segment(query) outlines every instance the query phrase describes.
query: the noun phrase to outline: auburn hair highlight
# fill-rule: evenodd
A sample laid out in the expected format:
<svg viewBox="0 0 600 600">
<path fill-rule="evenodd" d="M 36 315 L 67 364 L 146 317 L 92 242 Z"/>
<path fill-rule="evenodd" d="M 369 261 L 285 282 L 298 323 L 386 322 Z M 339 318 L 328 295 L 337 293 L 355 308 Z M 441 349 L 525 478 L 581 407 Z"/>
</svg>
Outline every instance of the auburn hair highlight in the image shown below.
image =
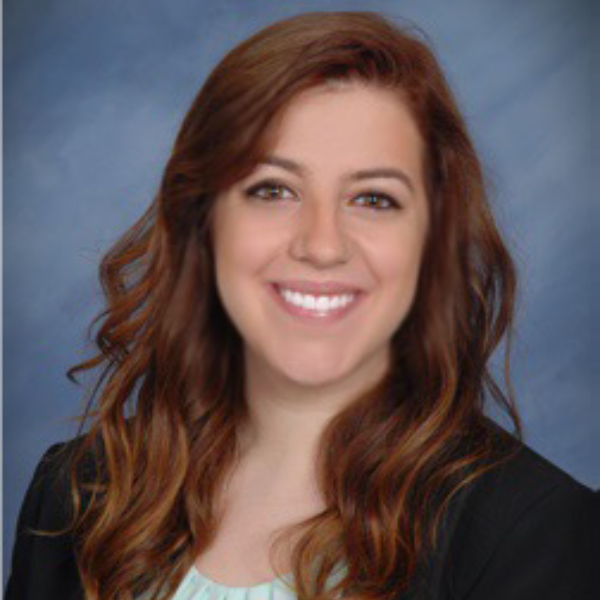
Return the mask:
<svg viewBox="0 0 600 600">
<path fill-rule="evenodd" d="M 243 342 L 226 314 L 216 291 L 211 240 L 212 207 L 220 193 L 249 173 L 268 152 L 270 137 L 283 110 L 303 91 L 335 81 L 357 82 L 393 91 L 409 109 L 422 135 L 430 223 L 416 295 L 410 312 L 392 339 L 392 366 L 382 382 L 353 400 L 328 423 L 320 442 L 315 474 L 327 508 L 315 516 L 282 530 L 271 548 L 274 570 L 277 550 L 288 543 L 298 600 L 332 600 L 336 594 L 374 600 L 391 600 L 423 574 L 429 553 L 436 548 L 449 504 L 459 491 L 511 454 L 510 436 L 499 435 L 483 412 L 488 398 L 505 408 L 520 439 L 521 427 L 510 383 L 509 361 L 516 283 L 516 271 L 490 211 L 481 165 L 451 91 L 432 51 L 418 34 L 373 12 L 322 12 L 302 14 L 270 25 L 236 47 L 217 65 L 200 90 L 182 124 L 154 200 L 145 213 L 104 256 L 99 270 L 106 306 L 90 327 L 97 350 L 93 357 L 68 369 L 68 375 L 101 369 L 81 420 L 91 428 L 79 439 L 69 463 L 73 510 L 71 527 L 84 592 L 89 600 L 130 600 L 144 591 L 164 600 L 172 595 L 194 561 L 214 540 L 222 514 L 219 497 L 239 457 L 239 432 L 248 416 L 244 395 Z M 504 337 L 504 392 L 489 371 L 489 358 Z M 340 563 L 346 566 L 345 576 L 330 590 L 326 579 Z"/>
</svg>

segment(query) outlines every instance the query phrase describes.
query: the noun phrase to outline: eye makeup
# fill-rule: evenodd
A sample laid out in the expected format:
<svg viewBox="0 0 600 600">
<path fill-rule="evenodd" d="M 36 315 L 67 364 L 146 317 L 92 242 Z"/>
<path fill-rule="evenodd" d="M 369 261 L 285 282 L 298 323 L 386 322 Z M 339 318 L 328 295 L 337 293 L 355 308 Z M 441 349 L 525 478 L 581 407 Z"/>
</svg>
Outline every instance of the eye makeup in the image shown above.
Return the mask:
<svg viewBox="0 0 600 600">
<path fill-rule="evenodd" d="M 268 179 L 257 182 L 244 190 L 244 196 L 253 200 L 262 200 L 268 202 L 277 202 L 285 200 L 293 200 L 297 199 L 296 194 L 286 185 L 275 179 Z M 400 202 L 391 195 L 378 190 L 373 189 L 357 194 L 353 195 L 349 201 L 353 205 L 363 207 L 376 211 L 398 210 L 403 208 Z"/>
</svg>

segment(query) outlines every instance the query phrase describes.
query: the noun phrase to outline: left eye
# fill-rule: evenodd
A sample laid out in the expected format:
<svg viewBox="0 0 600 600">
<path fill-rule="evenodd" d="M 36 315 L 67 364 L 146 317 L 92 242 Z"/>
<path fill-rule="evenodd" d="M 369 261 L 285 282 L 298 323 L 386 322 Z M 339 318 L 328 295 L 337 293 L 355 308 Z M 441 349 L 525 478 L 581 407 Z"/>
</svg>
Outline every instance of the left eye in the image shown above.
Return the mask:
<svg viewBox="0 0 600 600">
<path fill-rule="evenodd" d="M 294 197 L 293 193 L 285 186 L 274 182 L 266 182 L 254 186 L 246 191 L 246 196 L 253 197 L 269 201 L 273 201 L 290 199 Z"/>
<path fill-rule="evenodd" d="M 392 198 L 384 194 L 374 193 L 369 193 L 367 194 L 363 194 L 354 198 L 353 201 L 356 204 L 377 210 L 397 209 L 400 205 Z"/>
</svg>

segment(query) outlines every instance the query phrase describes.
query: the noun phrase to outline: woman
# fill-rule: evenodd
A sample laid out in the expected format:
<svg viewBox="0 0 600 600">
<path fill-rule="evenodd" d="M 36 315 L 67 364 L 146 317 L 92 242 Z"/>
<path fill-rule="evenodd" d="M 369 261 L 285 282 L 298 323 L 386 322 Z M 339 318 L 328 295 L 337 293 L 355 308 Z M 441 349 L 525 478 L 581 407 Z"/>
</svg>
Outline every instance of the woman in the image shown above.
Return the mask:
<svg viewBox="0 0 600 600">
<path fill-rule="evenodd" d="M 314 13 L 273 24 L 232 50 L 209 76 L 184 121 L 154 203 L 102 261 L 101 272 L 107 303 L 96 338 L 99 355 L 69 370 L 69 374 L 102 366 L 88 435 L 50 449 L 38 467 L 21 512 L 7 598 L 200 598 L 227 593 L 312 598 L 440 599 L 591 598 L 592 493 L 522 444 L 520 423 L 510 392 L 508 365 L 516 276 L 486 201 L 480 165 L 455 102 L 432 52 L 413 35 L 371 13 Z M 505 335 L 507 394 L 503 393 L 485 365 Z M 506 409 L 515 426 L 513 437 L 484 417 L 484 400 L 490 397 Z"/>
</svg>

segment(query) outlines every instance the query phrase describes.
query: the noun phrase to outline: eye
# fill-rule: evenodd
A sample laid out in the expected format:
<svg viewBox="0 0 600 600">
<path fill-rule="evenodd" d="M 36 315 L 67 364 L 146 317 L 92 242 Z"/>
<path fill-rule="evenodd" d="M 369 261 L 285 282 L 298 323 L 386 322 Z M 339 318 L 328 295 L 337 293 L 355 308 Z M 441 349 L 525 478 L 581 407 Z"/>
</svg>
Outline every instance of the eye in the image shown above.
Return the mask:
<svg viewBox="0 0 600 600">
<path fill-rule="evenodd" d="M 262 199 L 271 202 L 276 202 L 282 200 L 287 200 L 292 199 L 295 197 L 289 188 L 275 181 L 265 181 L 252 186 L 245 191 L 245 195 L 248 197 Z"/>
<path fill-rule="evenodd" d="M 371 192 L 357 196 L 353 199 L 353 203 L 362 206 L 376 210 L 382 210 L 397 209 L 401 208 L 400 204 L 393 198 L 389 195 L 377 192 Z"/>
</svg>

